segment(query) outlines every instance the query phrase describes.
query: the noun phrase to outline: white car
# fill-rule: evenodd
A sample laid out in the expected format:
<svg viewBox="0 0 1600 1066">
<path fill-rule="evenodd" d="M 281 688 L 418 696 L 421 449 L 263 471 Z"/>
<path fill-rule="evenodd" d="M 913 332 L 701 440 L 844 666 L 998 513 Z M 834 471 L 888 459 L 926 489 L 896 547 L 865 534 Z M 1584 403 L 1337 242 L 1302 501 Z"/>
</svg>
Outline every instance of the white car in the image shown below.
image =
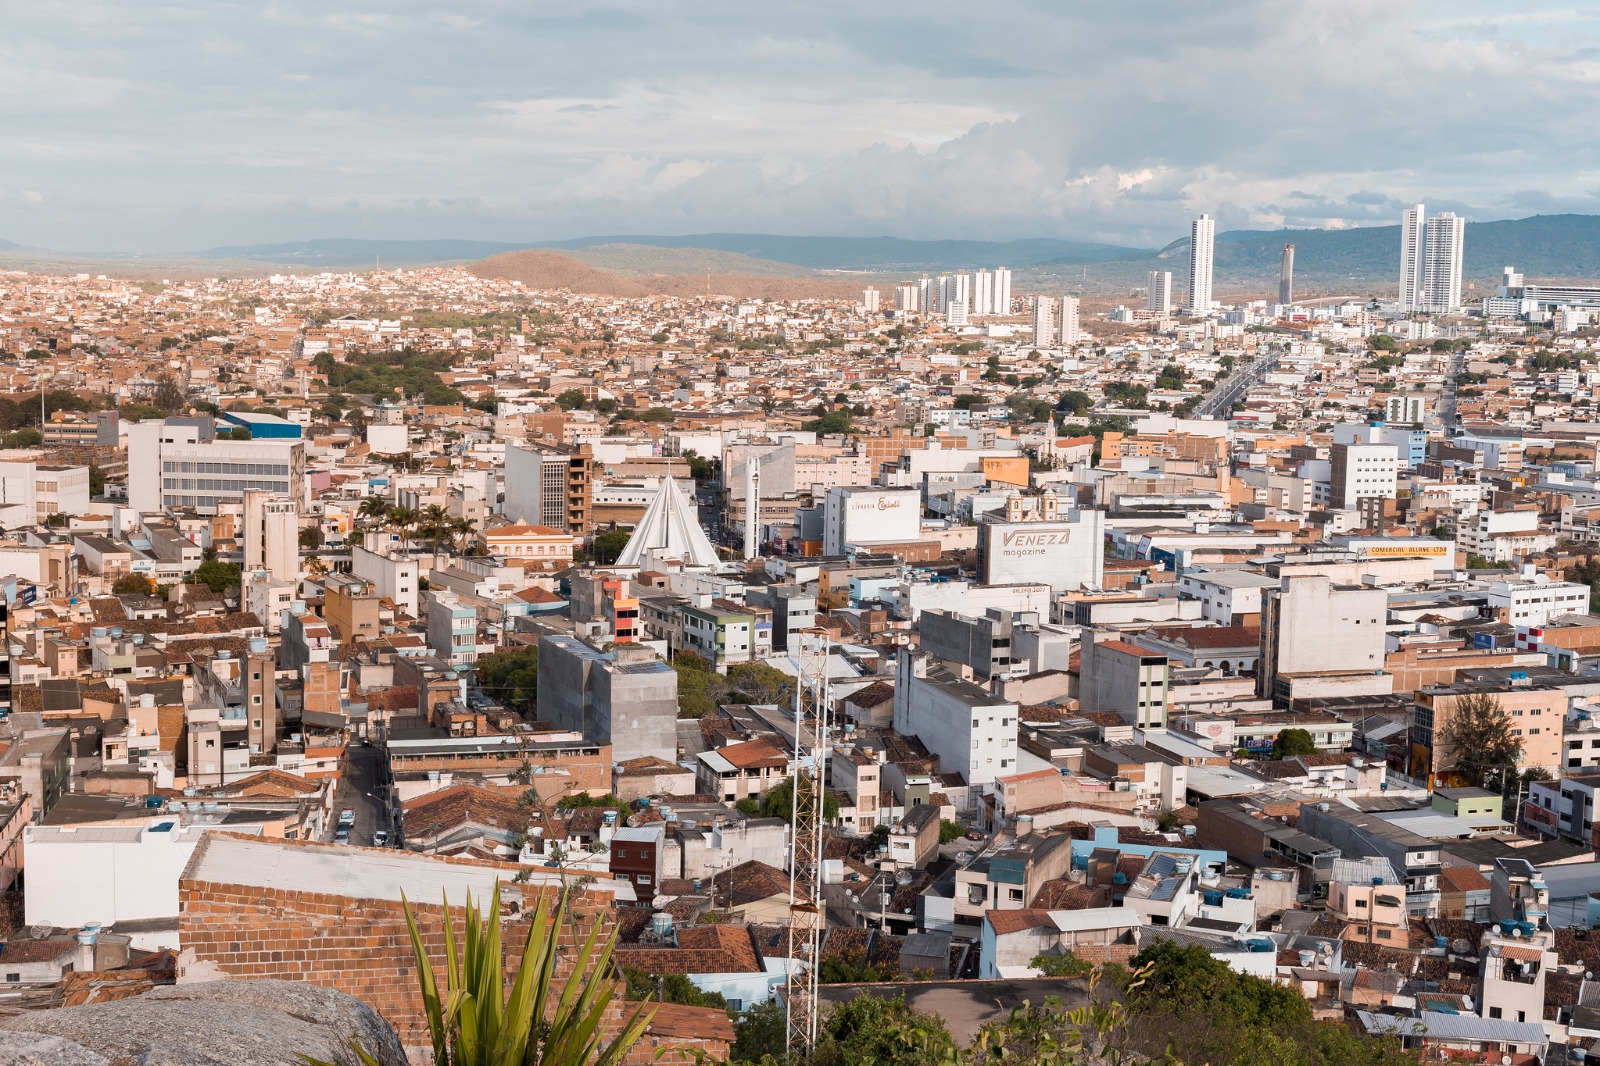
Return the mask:
<svg viewBox="0 0 1600 1066">
<path fill-rule="evenodd" d="M 383 830 L 376 830 L 372 835 L 372 846 L 377 847 L 387 847 L 389 843 L 389 834 Z"/>
</svg>

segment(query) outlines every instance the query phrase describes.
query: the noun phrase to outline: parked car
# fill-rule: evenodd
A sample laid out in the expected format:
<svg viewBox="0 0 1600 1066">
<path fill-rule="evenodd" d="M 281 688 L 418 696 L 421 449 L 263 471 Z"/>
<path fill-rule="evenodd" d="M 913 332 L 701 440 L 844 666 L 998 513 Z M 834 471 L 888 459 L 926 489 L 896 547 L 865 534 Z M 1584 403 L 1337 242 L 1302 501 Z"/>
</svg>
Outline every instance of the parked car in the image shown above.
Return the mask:
<svg viewBox="0 0 1600 1066">
<path fill-rule="evenodd" d="M 337 845 L 348 845 L 350 842 L 350 830 L 344 826 L 339 826 L 334 834 L 333 843 Z"/>
<path fill-rule="evenodd" d="M 354 809 L 348 807 L 341 810 L 338 820 L 339 826 L 350 826 L 354 824 L 356 817 L 356 813 Z"/>
<path fill-rule="evenodd" d="M 987 834 L 980 830 L 976 829 L 969 829 L 966 834 L 966 839 L 973 841 L 982 841 L 987 839 Z"/>
<path fill-rule="evenodd" d="M 372 835 L 372 845 L 375 847 L 387 847 L 389 843 L 389 834 L 383 830 L 376 830 Z"/>
</svg>

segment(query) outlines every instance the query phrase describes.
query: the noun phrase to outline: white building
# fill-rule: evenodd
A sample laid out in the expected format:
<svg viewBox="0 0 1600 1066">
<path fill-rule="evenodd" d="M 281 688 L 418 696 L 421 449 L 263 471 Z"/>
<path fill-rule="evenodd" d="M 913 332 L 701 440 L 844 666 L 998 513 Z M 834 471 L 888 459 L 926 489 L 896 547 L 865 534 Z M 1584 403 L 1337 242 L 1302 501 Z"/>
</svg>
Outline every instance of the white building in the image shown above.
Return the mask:
<svg viewBox="0 0 1600 1066">
<path fill-rule="evenodd" d="M 995 304 L 995 276 L 987 270 L 978 270 L 973 276 L 972 302 L 970 306 L 970 313 L 975 316 L 992 315 Z"/>
<path fill-rule="evenodd" d="M 946 303 L 944 311 L 947 326 L 964 326 L 969 323 L 969 319 L 966 301 L 954 298 Z"/>
<path fill-rule="evenodd" d="M 298 533 L 298 515 L 295 501 L 259 489 L 244 492 L 243 505 L 244 541 L 244 571 L 249 572 L 265 570 L 277 582 L 296 582 L 300 576 Z"/>
<path fill-rule="evenodd" d="M 1421 310 L 1423 302 L 1423 260 L 1425 207 L 1420 202 L 1404 212 L 1401 228 L 1401 266 L 1399 288 L 1399 310 L 1404 313 Z"/>
<path fill-rule="evenodd" d="M 997 267 L 994 273 L 994 287 L 991 314 L 998 315 L 1009 315 L 1011 311 L 1011 271 L 1004 267 Z"/>
<path fill-rule="evenodd" d="M 828 491 L 824 505 L 823 553 L 828 556 L 844 555 L 847 545 L 869 548 L 875 544 L 901 544 L 918 540 L 921 534 L 921 491 L 913 488 L 835 487 Z"/>
<path fill-rule="evenodd" d="M 1496 562 L 1511 562 L 1531 552 L 1547 550 L 1556 544 L 1557 534 L 1540 530 L 1539 512 L 1531 510 L 1511 511 L 1481 511 L 1457 523 L 1457 540 L 1459 548 L 1467 553 Z"/>
<path fill-rule="evenodd" d="M 126 423 L 129 453 L 128 505 L 140 512 L 157 512 L 186 507 L 208 515 L 217 514 L 221 504 L 242 499 L 245 492 L 256 488 L 296 501 L 306 500 L 305 443 L 297 438 L 272 438 L 249 440 L 217 440 L 211 419 L 172 419 Z"/>
<path fill-rule="evenodd" d="M 894 290 L 893 310 L 902 314 L 915 312 L 919 310 L 918 304 L 919 294 L 916 285 L 907 283 L 896 286 Z"/>
<path fill-rule="evenodd" d="M 1034 345 L 1039 348 L 1053 347 L 1058 335 L 1056 312 L 1056 302 L 1054 298 L 1042 295 L 1036 298 L 1033 319 Z"/>
<path fill-rule="evenodd" d="M 1263 655 L 1258 668 L 1262 695 L 1273 696 L 1278 676 L 1317 673 L 1373 673 L 1383 670 L 1387 648 L 1386 629 L 1388 594 L 1382 588 L 1336 587 L 1328 576 L 1317 574 L 1283 575 L 1279 587 L 1263 594 L 1261 621 Z"/>
<path fill-rule="evenodd" d="M 1016 772 L 1019 705 L 993 695 L 986 689 L 957 676 L 926 655 L 903 649 L 899 655 L 894 699 L 893 726 L 896 734 L 919 737 L 928 749 L 939 756 L 942 771 L 961 773 L 970 786 L 991 785 L 995 778 Z"/>
<path fill-rule="evenodd" d="M 1060 305 L 1057 334 L 1061 346 L 1067 349 L 1076 345 L 1082 340 L 1079 301 L 1077 297 L 1063 296 Z"/>
<path fill-rule="evenodd" d="M 419 616 L 419 578 L 418 564 L 415 559 L 379 553 L 358 545 L 352 547 L 351 562 L 351 575 L 370 582 L 378 595 L 390 599 L 397 609 L 414 618 Z"/>
<path fill-rule="evenodd" d="M 870 287 L 862 291 L 862 310 L 868 314 L 874 314 L 879 311 L 880 299 L 880 292 L 875 288 Z"/>
<path fill-rule="evenodd" d="M 89 472 L 87 467 L 43 465 L 30 461 L 0 461 L 0 525 L 11 527 L 42 523 L 53 514 L 84 515 L 90 512 Z"/>
<path fill-rule="evenodd" d="M 1278 582 L 1265 574 L 1247 570 L 1188 571 L 1178 580 L 1181 595 L 1201 601 L 1203 617 L 1222 626 L 1251 623 L 1259 619 L 1263 589 L 1276 587 Z"/>
<path fill-rule="evenodd" d="M 1455 312 L 1461 309 L 1462 272 L 1465 219 L 1449 211 L 1426 220 L 1425 235 L 1423 285 L 1423 310 L 1444 313 Z"/>
<path fill-rule="evenodd" d="M 1541 574 L 1529 579 L 1496 581 L 1489 583 L 1487 594 L 1488 605 L 1501 620 L 1513 625 L 1539 627 L 1554 618 L 1569 614 L 1587 615 L 1590 592 L 1589 586 L 1565 581 L 1552 581 Z"/>
<path fill-rule="evenodd" d="M 1146 310 L 1164 317 L 1171 314 L 1173 306 L 1172 289 L 1172 273 L 1168 271 L 1149 271 L 1147 286 Z"/>
<path fill-rule="evenodd" d="M 1392 394 L 1385 401 L 1385 420 L 1390 423 L 1409 424 L 1419 424 L 1428 420 L 1429 404 L 1427 397 L 1423 395 L 1401 394 Z"/>
<path fill-rule="evenodd" d="M 1204 213 L 1200 218 L 1193 221 L 1191 228 L 1191 241 L 1188 290 L 1189 310 L 1192 314 L 1203 315 L 1209 313 L 1212 307 L 1213 254 L 1215 233 L 1215 220 Z"/>
<path fill-rule="evenodd" d="M 25 911 L 27 923 L 74 930 L 91 921 L 105 925 L 179 917 L 179 879 L 206 829 L 183 825 L 176 816 L 152 817 L 146 825 L 84 826 L 73 827 L 33 826 L 25 828 L 24 845 L 26 858 Z"/>
<path fill-rule="evenodd" d="M 1393 499 L 1397 498 L 1398 452 L 1394 445 L 1378 443 L 1335 443 L 1330 450 L 1330 505 L 1336 509 L 1354 508 L 1363 499 Z"/>
</svg>

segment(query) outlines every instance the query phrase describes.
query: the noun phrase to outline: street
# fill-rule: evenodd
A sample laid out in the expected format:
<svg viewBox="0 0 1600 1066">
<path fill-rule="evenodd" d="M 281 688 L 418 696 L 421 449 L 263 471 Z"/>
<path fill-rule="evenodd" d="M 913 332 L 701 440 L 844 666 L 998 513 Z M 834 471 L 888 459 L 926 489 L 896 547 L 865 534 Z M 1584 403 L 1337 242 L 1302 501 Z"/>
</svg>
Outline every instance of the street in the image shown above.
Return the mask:
<svg viewBox="0 0 1600 1066">
<path fill-rule="evenodd" d="M 351 845 L 371 846 L 373 832 L 380 829 L 391 832 L 391 845 L 393 836 L 385 800 L 386 789 L 381 786 L 382 761 L 379 749 L 352 742 L 347 750 L 346 770 L 337 787 L 332 819 L 324 835 L 324 840 L 331 841 L 336 830 L 338 814 L 347 807 L 355 810 L 355 823 L 350 835 Z"/>
<path fill-rule="evenodd" d="M 1277 363 L 1277 353 L 1267 353 L 1257 360 L 1236 369 L 1233 374 L 1217 385 L 1213 390 L 1197 407 L 1196 414 L 1202 417 L 1208 415 L 1225 418 L 1230 414 L 1233 404 L 1259 383 L 1269 371 L 1275 368 Z"/>
</svg>

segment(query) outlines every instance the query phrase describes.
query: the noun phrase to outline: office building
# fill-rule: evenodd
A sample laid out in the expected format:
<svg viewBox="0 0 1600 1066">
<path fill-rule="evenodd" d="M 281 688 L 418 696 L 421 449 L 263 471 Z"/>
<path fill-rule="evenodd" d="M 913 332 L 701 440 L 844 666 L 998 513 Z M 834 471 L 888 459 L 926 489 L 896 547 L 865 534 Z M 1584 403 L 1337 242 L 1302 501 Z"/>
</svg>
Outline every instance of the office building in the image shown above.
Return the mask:
<svg viewBox="0 0 1600 1066">
<path fill-rule="evenodd" d="M 504 514 L 520 524 L 542 525 L 582 536 L 588 534 L 593 460 L 586 449 L 571 453 L 508 444 L 506 448 Z"/>
<path fill-rule="evenodd" d="M 1425 231 L 1422 310 L 1439 313 L 1452 313 L 1461 310 L 1462 269 L 1465 219 L 1449 211 L 1426 220 Z"/>
<path fill-rule="evenodd" d="M 298 503 L 306 498 L 305 443 L 300 439 L 278 438 L 243 440 L 217 439 L 215 423 L 209 418 L 168 418 L 127 424 L 129 463 L 128 493 L 130 506 L 146 513 L 190 507 L 201 514 L 216 515 L 222 504 L 242 500 L 246 491 L 261 490 Z"/>
<path fill-rule="evenodd" d="M 298 511 L 294 500 L 260 490 L 249 490 L 244 493 L 243 504 L 244 544 L 244 568 L 246 572 L 265 571 L 276 581 L 291 582 L 299 580 Z"/>
<path fill-rule="evenodd" d="M 969 321 L 968 311 L 964 300 L 955 299 L 946 303 L 944 312 L 947 326 L 966 326 Z"/>
<path fill-rule="evenodd" d="M 1173 307 L 1172 286 L 1172 273 L 1168 271 L 1149 271 L 1147 289 L 1146 310 L 1162 316 L 1170 315 Z"/>
<path fill-rule="evenodd" d="M 1204 214 L 1192 223 L 1189 274 L 1188 307 L 1191 314 L 1204 315 L 1210 312 L 1212 305 L 1213 255 L 1215 232 L 1215 220 Z"/>
<path fill-rule="evenodd" d="M 1404 314 L 1422 309 L 1423 287 L 1423 259 L 1425 208 L 1423 204 L 1419 203 L 1404 212 L 1401 227 L 1401 266 L 1399 288 L 1399 310 Z"/>
<path fill-rule="evenodd" d="M 1289 305 L 1293 303 L 1293 279 L 1295 247 L 1293 243 L 1286 243 L 1283 249 L 1281 258 L 1278 302 L 1283 305 Z"/>
</svg>

